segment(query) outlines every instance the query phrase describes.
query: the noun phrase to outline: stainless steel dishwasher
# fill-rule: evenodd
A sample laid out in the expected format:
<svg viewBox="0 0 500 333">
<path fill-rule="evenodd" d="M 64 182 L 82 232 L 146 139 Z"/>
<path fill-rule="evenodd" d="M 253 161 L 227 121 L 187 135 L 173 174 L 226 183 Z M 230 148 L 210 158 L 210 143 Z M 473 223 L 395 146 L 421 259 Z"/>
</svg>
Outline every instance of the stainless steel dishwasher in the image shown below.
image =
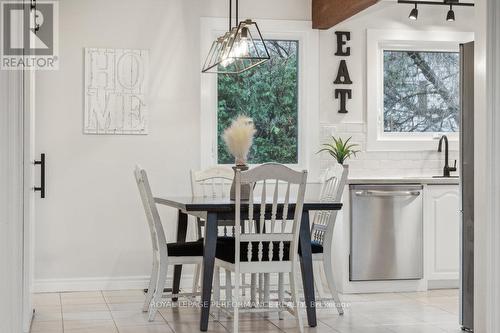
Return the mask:
<svg viewBox="0 0 500 333">
<path fill-rule="evenodd" d="M 423 204 L 422 185 L 350 185 L 351 213 L 350 281 L 422 279 L 423 275 Z"/>
</svg>

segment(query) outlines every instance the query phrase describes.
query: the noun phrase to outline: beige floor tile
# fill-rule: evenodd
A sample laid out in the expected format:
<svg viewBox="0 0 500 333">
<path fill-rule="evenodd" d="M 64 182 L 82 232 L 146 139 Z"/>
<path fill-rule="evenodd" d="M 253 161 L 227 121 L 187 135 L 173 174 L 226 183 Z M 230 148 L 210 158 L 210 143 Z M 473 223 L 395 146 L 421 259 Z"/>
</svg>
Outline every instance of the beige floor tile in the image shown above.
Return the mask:
<svg viewBox="0 0 500 333">
<path fill-rule="evenodd" d="M 453 323 L 439 323 L 433 324 L 436 326 L 440 328 L 446 332 L 453 333 L 459 333 L 459 332 L 463 333 L 463 332 L 459 323 L 457 322 Z"/>
<path fill-rule="evenodd" d="M 35 333 L 63 333 L 63 325 L 62 320 L 48 321 L 40 321 L 35 318 L 32 323 L 30 332 Z"/>
<path fill-rule="evenodd" d="M 459 298 L 457 297 L 459 296 L 447 296 L 434 295 L 430 296 L 417 296 L 413 297 L 413 299 L 426 304 L 431 304 L 450 303 L 457 303 Z"/>
<path fill-rule="evenodd" d="M 379 326 L 377 327 L 343 327 L 335 330 L 339 333 L 399 333 L 387 327 Z"/>
<path fill-rule="evenodd" d="M 433 306 L 440 309 L 456 316 L 458 316 L 460 310 L 458 304 L 441 304 Z"/>
<path fill-rule="evenodd" d="M 62 311 L 62 307 L 60 305 L 54 306 L 44 306 L 36 305 L 35 307 L 34 305 L 35 313 L 35 314 L 42 313 L 55 313 L 60 312 Z"/>
<path fill-rule="evenodd" d="M 371 293 L 369 294 L 363 294 L 362 297 L 367 301 L 386 301 L 390 300 L 391 301 L 406 300 L 405 296 L 401 295 L 397 293 Z"/>
<path fill-rule="evenodd" d="M 61 298 L 62 306 L 64 307 L 68 305 L 94 304 L 105 304 L 104 298 L 100 292 L 73 292 L 69 293 L 62 293 Z"/>
<path fill-rule="evenodd" d="M 35 293 L 33 296 L 33 303 L 35 307 L 40 306 L 59 306 L 61 305 L 59 293 Z"/>
<path fill-rule="evenodd" d="M 140 312 L 143 308 L 144 302 L 134 302 L 130 303 L 108 303 L 107 306 L 111 311 L 136 311 Z"/>
<path fill-rule="evenodd" d="M 62 315 L 60 309 L 59 311 L 51 312 L 40 312 L 36 311 L 35 314 L 34 318 L 39 321 L 62 321 Z"/>
<path fill-rule="evenodd" d="M 367 327 L 376 325 L 374 321 L 363 314 L 346 312 L 343 316 L 334 315 L 336 316 L 319 318 L 319 321 L 335 329 L 341 328 L 352 327 Z"/>
<path fill-rule="evenodd" d="M 83 331 L 87 330 L 90 332 L 98 331 L 99 329 L 103 330 L 112 331 L 117 328 L 112 320 L 71 320 L 69 321 L 64 321 L 64 329 L 65 333 L 73 331 Z"/>
<path fill-rule="evenodd" d="M 186 309 L 179 309 L 179 311 L 172 310 L 168 309 L 160 309 L 159 311 L 164 319 L 168 322 L 175 322 L 173 321 L 182 322 L 199 322 L 201 316 L 201 312 L 199 311 L 190 311 Z M 211 321 L 214 318 L 210 318 Z"/>
<path fill-rule="evenodd" d="M 119 333 L 174 333 L 174 331 L 166 323 L 165 325 L 139 326 L 121 327 L 119 331 Z"/>
<path fill-rule="evenodd" d="M 34 318 L 38 321 L 62 321 L 62 315 L 61 310 L 59 307 L 47 308 L 41 307 L 39 308 L 35 308 Z"/>
<path fill-rule="evenodd" d="M 250 321 L 239 321 L 239 331 L 242 332 L 282 332 L 282 330 L 280 329 L 270 321 L 262 318 L 261 319 Z M 229 330 L 232 330 L 233 325 L 233 321 L 232 320 L 223 322 L 220 323 L 224 326 Z"/>
<path fill-rule="evenodd" d="M 112 311 L 111 313 L 114 321 L 120 330 L 122 327 L 133 326 L 140 326 L 159 325 L 167 324 L 166 323 L 161 314 L 157 313 L 154 321 L 150 322 L 148 320 L 148 314 L 141 311 Z"/>
<path fill-rule="evenodd" d="M 286 314 L 284 320 L 278 320 L 274 319 L 270 320 L 272 323 L 283 331 L 287 333 L 298 333 L 300 332 L 297 326 L 296 322 L 295 317 L 291 316 L 292 315 Z M 304 326 L 304 332 L 313 333 L 336 333 L 336 330 L 328 326 L 320 321 L 317 322 L 317 326 L 313 328 L 308 326 L 306 317 L 303 318 Z"/>
<path fill-rule="evenodd" d="M 118 290 L 106 291 L 102 291 L 102 294 L 105 296 L 103 297 L 114 296 L 139 296 L 144 297 L 145 295 L 143 290 L 137 290 L 133 289 L 135 290 Z"/>
<path fill-rule="evenodd" d="M 76 321 L 97 320 L 113 320 L 112 316 L 110 311 L 84 311 L 82 312 L 64 312 L 63 317 L 64 321 L 73 321 L 78 320 Z"/>
<path fill-rule="evenodd" d="M 382 313 L 376 312 L 378 313 L 368 313 L 362 314 L 366 317 L 374 322 L 376 326 L 387 325 L 395 325 L 400 324 L 404 325 L 411 324 L 415 324 L 419 323 L 419 320 L 412 317 L 405 313 Z"/>
<path fill-rule="evenodd" d="M 90 312 L 105 311 L 109 311 L 109 309 L 107 305 L 103 302 L 104 303 L 90 304 L 65 304 L 63 308 L 62 307 L 63 313 L 63 314 L 67 313 L 78 312 Z"/>
<path fill-rule="evenodd" d="M 418 312 L 408 313 L 409 316 L 422 323 L 430 323 L 428 324 L 437 323 L 444 323 L 448 322 L 453 323 L 458 323 L 459 319 L 458 315 L 452 314 L 448 312 L 438 308 L 428 308 L 424 311 Z"/>
<path fill-rule="evenodd" d="M 410 292 L 400 293 L 401 295 L 414 298 L 425 297 L 429 298 L 432 297 L 448 296 L 459 297 L 459 289 L 440 289 L 438 290 L 432 290 L 420 292 Z"/>
<path fill-rule="evenodd" d="M 108 304 L 127 303 L 135 303 L 144 302 L 145 300 L 145 295 L 130 295 L 116 296 L 112 295 L 110 296 L 106 296 L 104 297 L 106 301 Z"/>
<path fill-rule="evenodd" d="M 33 325 L 32 333 L 62 333 L 61 308 L 65 333 L 119 333 L 165 333 L 199 332 L 200 308 L 193 306 L 166 307 L 160 309 L 155 321 L 151 323 L 147 321 L 147 313 L 142 312 L 144 296 L 141 290 L 120 290 L 116 291 L 71 293 L 36 294 L 34 298 L 37 305 L 37 311 Z M 303 327 L 306 333 L 314 333 L 456 333 L 460 332 L 458 322 L 458 290 L 437 290 L 417 293 L 393 293 L 342 295 L 342 301 L 350 305 L 345 311 L 345 316 L 339 316 L 335 308 L 317 309 L 318 324 L 316 328 Z M 253 314 L 240 315 L 240 331 L 265 333 L 269 332 L 294 333 L 298 331 L 294 317 L 285 312 L 285 320 L 277 320 L 277 313 L 270 313 L 265 319 L 263 314 Z M 220 322 L 214 321 L 213 312 L 209 324 L 209 332 L 229 332 L 232 328 L 232 320 L 222 315 Z M 305 326 L 307 321 L 304 312 L 303 317 Z"/>
<path fill-rule="evenodd" d="M 399 301 L 377 301 L 361 302 L 353 303 L 352 306 L 346 309 L 345 312 L 358 313 L 364 314 L 365 313 L 382 313 L 380 314 L 389 313 L 417 312 L 421 311 L 429 306 L 426 304 L 411 300 L 405 301 L 407 302 L 397 300 Z"/>
<path fill-rule="evenodd" d="M 271 319 L 277 319 L 278 317 L 278 313 L 274 312 L 270 312 L 272 313 L 244 313 L 240 314 L 239 319 L 241 321 L 257 321 Z M 214 309 L 212 313 L 211 313 L 215 319 L 221 322 L 223 322 L 232 321 L 232 317 L 225 314 L 221 312 L 219 318 L 217 318 L 217 313 L 215 309 Z"/>
<path fill-rule="evenodd" d="M 63 292 L 61 293 L 61 297 L 62 299 L 69 298 L 73 299 L 76 298 L 97 298 L 102 297 L 102 292 L 100 291 L 84 291 L 80 292 Z"/>
<path fill-rule="evenodd" d="M 388 328 L 395 332 L 400 333 L 445 333 L 445 331 L 440 328 L 433 325 L 427 324 L 419 324 L 415 325 L 390 325 L 386 327 Z"/>
<path fill-rule="evenodd" d="M 173 322 L 168 324 L 172 327 L 175 333 L 183 333 L 200 332 L 199 327 L 199 322 Z M 229 332 L 221 323 L 215 322 L 209 322 L 208 329 L 207 333 L 208 332 L 213 333 L 225 333 Z"/>
<path fill-rule="evenodd" d="M 355 302 L 364 302 L 368 301 L 368 298 L 365 297 L 365 294 L 340 294 L 339 297 L 340 298 L 342 302 L 348 302 L 346 303 Z"/>
</svg>

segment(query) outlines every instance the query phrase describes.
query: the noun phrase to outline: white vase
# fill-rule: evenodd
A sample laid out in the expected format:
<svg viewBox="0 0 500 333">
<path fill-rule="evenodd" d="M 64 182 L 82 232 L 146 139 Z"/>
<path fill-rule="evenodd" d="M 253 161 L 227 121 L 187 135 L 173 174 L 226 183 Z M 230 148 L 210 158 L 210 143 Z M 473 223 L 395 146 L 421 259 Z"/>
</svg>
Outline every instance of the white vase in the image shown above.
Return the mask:
<svg viewBox="0 0 500 333">
<path fill-rule="evenodd" d="M 250 184 L 244 184 L 241 186 L 241 190 L 240 192 L 241 196 L 241 200 L 249 200 L 250 192 Z M 230 191 L 230 200 L 236 200 L 236 191 L 235 187 L 236 187 L 235 181 L 235 177 L 234 176 Z M 249 169 L 248 165 L 237 165 L 232 167 L 236 176 L 236 170 L 245 171 Z"/>
</svg>

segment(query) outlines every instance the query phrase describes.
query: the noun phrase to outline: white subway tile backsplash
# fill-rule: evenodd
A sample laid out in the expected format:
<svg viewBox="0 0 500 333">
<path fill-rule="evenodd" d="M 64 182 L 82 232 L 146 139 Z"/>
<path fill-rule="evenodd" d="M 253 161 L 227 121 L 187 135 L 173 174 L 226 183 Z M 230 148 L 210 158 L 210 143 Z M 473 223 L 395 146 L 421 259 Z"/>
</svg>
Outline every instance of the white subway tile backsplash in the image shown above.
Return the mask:
<svg viewBox="0 0 500 333">
<path fill-rule="evenodd" d="M 352 137 L 351 142 L 359 145 L 360 153 L 353 157 L 348 161 L 351 178 L 372 177 L 404 177 L 441 175 L 444 164 L 444 153 L 437 152 L 437 143 L 436 150 L 430 150 L 418 152 L 404 151 L 366 151 L 366 124 L 362 123 L 350 123 L 330 124 L 324 123 L 320 125 L 320 139 L 321 143 L 330 140 L 332 135 L 346 139 Z M 331 157 L 327 154 L 321 154 L 320 168 L 324 171 L 331 163 Z M 453 165 L 454 161 L 459 159 L 459 151 L 449 151 L 449 164 Z"/>
</svg>

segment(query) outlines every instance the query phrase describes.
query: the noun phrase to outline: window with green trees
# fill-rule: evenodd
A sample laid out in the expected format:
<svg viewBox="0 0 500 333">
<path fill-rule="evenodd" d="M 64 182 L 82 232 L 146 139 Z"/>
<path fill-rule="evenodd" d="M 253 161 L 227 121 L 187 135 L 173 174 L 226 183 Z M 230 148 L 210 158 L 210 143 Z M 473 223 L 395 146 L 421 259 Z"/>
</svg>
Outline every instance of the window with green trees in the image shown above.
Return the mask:
<svg viewBox="0 0 500 333">
<path fill-rule="evenodd" d="M 222 136 L 224 131 L 238 115 L 243 114 L 253 119 L 257 131 L 252 148 L 249 155 L 249 163 L 256 164 L 271 162 L 290 164 L 298 164 L 298 82 L 299 78 L 298 67 L 298 58 L 299 42 L 294 40 L 265 40 L 266 45 L 270 54 L 270 60 L 265 63 L 239 75 L 219 74 L 217 79 L 218 103 L 217 142 L 218 164 L 234 164 L 234 159 L 227 151 Z"/>
<path fill-rule="evenodd" d="M 384 50 L 384 114 L 383 124 L 385 132 L 455 132 L 459 130 L 459 54 L 455 52 L 433 52 Z"/>
</svg>

